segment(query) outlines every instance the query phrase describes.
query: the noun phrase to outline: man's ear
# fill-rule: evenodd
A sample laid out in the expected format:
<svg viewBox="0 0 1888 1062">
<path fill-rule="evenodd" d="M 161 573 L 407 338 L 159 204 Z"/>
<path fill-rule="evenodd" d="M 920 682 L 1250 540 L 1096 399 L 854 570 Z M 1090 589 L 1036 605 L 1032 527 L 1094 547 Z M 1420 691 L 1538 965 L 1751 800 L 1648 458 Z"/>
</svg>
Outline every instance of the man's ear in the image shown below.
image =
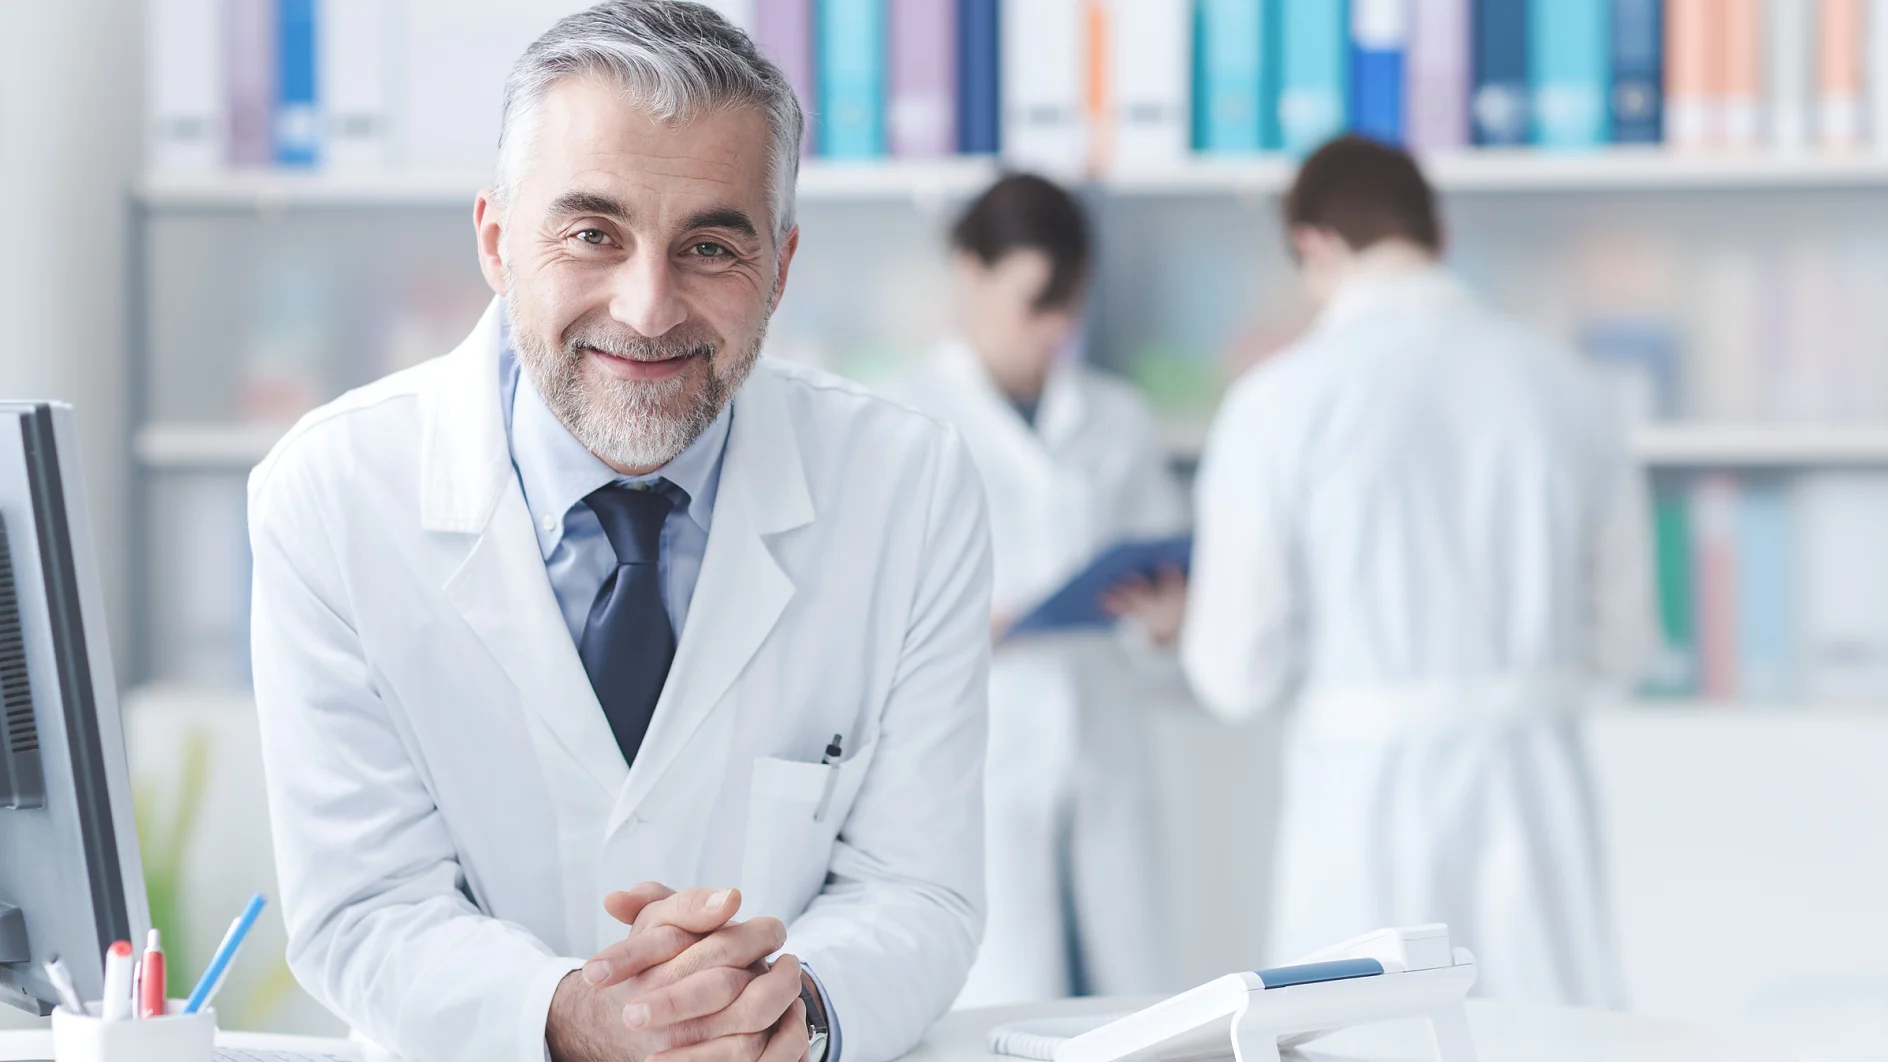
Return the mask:
<svg viewBox="0 0 1888 1062">
<path fill-rule="evenodd" d="M 1295 225 L 1290 228 L 1289 238 L 1294 260 L 1302 265 L 1308 260 L 1314 258 L 1320 245 L 1320 230 L 1315 227 L 1307 225 Z"/>
<path fill-rule="evenodd" d="M 796 224 L 786 235 L 780 246 L 776 261 L 776 275 L 774 283 L 772 303 L 769 308 L 769 315 L 776 311 L 785 292 L 792 262 L 797 252 L 800 231 Z"/>
<path fill-rule="evenodd" d="M 502 296 L 507 295 L 502 248 L 504 232 L 504 213 L 491 189 L 483 189 L 475 200 L 474 221 L 480 269 L 493 293 Z"/>
</svg>

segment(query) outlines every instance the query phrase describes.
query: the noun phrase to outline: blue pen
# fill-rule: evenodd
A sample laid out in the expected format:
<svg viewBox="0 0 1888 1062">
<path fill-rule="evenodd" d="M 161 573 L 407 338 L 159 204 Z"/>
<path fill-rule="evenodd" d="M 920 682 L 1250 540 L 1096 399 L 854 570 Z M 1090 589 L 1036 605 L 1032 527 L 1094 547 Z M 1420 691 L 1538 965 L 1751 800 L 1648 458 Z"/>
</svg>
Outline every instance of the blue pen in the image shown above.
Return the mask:
<svg viewBox="0 0 1888 1062">
<path fill-rule="evenodd" d="M 187 1000 L 182 1013 L 189 1014 L 197 1013 L 210 999 L 244 940 L 252 928 L 266 902 L 260 893 L 253 895 L 243 911 L 233 923 L 214 956 Z"/>
</svg>

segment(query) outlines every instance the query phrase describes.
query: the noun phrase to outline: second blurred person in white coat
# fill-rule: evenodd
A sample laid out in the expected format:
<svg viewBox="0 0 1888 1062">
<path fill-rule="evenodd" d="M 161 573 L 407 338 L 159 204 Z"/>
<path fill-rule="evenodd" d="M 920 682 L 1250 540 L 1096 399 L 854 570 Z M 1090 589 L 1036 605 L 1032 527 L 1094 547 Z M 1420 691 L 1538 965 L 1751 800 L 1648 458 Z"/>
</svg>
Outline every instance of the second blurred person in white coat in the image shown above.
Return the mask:
<svg viewBox="0 0 1888 1062">
<path fill-rule="evenodd" d="M 1250 372 L 1231 389 L 1214 424 L 1199 470 L 1197 546 L 1182 657 L 1201 700 L 1228 718 L 1291 707 L 1272 944 L 1280 962 L 1378 926 L 1443 921 L 1480 959 L 1478 991 L 1496 997 L 1585 1005 L 1618 1003 L 1595 814 L 1577 711 L 1601 682 L 1631 683 L 1654 645 L 1644 484 L 1596 378 L 1568 349 L 1497 315 L 1440 265 L 1441 234 L 1431 191 L 1408 155 L 1372 142 L 1345 137 L 1308 158 L 1284 205 L 1294 252 L 1322 313 L 1301 341 Z"/>
<path fill-rule="evenodd" d="M 1184 494 L 1167 469 L 1151 414 L 1133 387 L 1068 357 L 1079 329 L 1091 254 L 1086 222 L 1077 203 L 1063 190 L 1040 178 L 1016 174 L 997 183 L 966 211 L 952 232 L 962 320 L 960 336 L 944 344 L 889 392 L 960 429 L 987 489 L 994 547 L 993 638 L 1118 540 L 1166 536 L 1184 529 L 1189 519 Z M 958 1005 L 990 1005 L 1054 998 L 1077 992 L 1136 994 L 1166 989 L 1164 939 L 1155 892 L 1142 690 L 1123 638 L 1104 633 L 1022 638 L 998 646 L 992 665 L 990 750 L 987 769 L 989 919 L 982 948 Z M 1118 597 L 1148 663 L 1152 643 L 1174 639 L 1185 590 L 1177 575 Z"/>
</svg>

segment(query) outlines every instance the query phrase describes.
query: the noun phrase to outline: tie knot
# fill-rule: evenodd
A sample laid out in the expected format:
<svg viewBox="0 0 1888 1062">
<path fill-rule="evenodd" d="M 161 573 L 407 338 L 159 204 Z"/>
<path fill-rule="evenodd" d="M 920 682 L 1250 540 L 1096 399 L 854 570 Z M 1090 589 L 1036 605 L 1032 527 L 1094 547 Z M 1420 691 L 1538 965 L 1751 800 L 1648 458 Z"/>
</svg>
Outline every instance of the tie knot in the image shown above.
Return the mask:
<svg viewBox="0 0 1888 1062">
<path fill-rule="evenodd" d="M 671 493 L 683 493 L 667 480 L 655 480 L 645 487 L 612 483 L 593 492 L 583 500 L 596 515 L 617 556 L 619 565 L 657 562 L 662 525 L 676 503 Z"/>
</svg>

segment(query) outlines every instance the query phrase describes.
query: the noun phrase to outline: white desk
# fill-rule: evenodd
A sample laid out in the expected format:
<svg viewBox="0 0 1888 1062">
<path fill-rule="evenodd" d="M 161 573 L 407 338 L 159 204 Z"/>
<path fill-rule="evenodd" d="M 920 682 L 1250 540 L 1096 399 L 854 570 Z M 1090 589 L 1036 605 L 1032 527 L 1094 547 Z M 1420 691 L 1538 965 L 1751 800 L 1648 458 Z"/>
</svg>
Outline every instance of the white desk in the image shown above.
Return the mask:
<svg viewBox="0 0 1888 1062">
<path fill-rule="evenodd" d="M 218 1034 L 219 1046 L 249 1049 L 325 1053 L 350 1062 L 360 1062 L 361 1055 L 355 1044 L 345 1040 L 235 1032 Z M 0 1062 L 41 1062 L 52 1058 L 51 1031 L 37 1030 L 0 1032 Z"/>
<path fill-rule="evenodd" d="M 1624 1014 L 1471 1000 L 1468 1015 L 1482 1062 L 1790 1062 L 1788 1054 L 1742 1043 L 1678 1023 Z M 1149 1001 L 1084 999 L 1032 1006 L 963 1011 L 948 1015 L 903 1062 L 990 1062 L 985 1046 L 987 1032 L 996 1025 L 1032 1016 L 1123 1013 Z M 1407 1021 L 1349 1031 L 1308 1046 L 1301 1056 L 1312 1062 L 1417 1062 L 1428 1059 L 1425 1029 Z M 328 1052 L 350 1061 L 361 1058 L 354 1046 L 345 1041 L 235 1033 L 226 1035 L 224 1042 L 231 1047 Z M 38 1031 L 0 1033 L 0 1062 L 50 1058 L 50 1034 Z"/>
<path fill-rule="evenodd" d="M 1481 1062 L 1790 1062 L 1788 1053 L 1748 1045 L 1678 1023 L 1618 1013 L 1470 1000 L 1467 1010 Z M 1069 1000 L 1048 1005 L 955 1012 L 938 1024 L 905 1062 L 990 1062 L 984 1041 L 990 1028 L 1009 1021 L 1053 1015 L 1110 1014 L 1132 1010 L 1153 1000 Z M 1348 1031 L 1307 1046 L 1299 1057 L 1316 1062 L 1418 1062 L 1429 1058 L 1425 1026 L 1403 1021 Z"/>
</svg>

